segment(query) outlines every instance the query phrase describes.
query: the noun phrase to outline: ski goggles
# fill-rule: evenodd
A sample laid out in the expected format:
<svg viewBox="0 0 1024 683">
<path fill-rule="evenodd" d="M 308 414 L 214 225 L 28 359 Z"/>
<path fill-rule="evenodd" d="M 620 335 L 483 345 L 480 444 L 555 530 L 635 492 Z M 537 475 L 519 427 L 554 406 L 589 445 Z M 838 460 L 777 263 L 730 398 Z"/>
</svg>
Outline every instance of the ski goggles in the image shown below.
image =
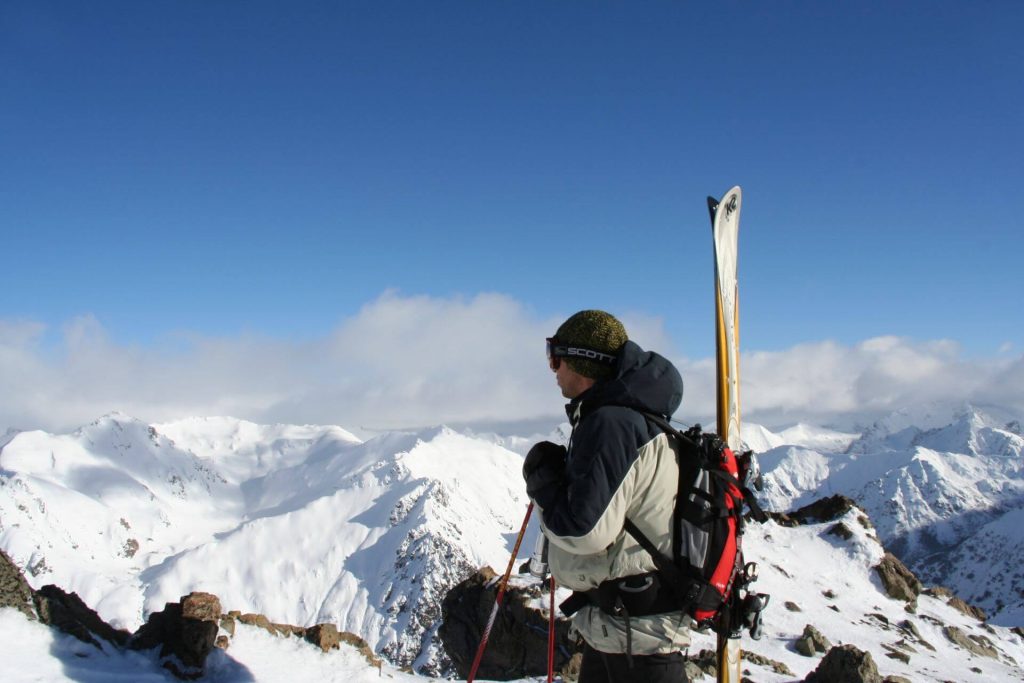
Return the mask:
<svg viewBox="0 0 1024 683">
<path fill-rule="evenodd" d="M 585 347 L 574 345 L 563 344 L 553 337 L 548 337 L 546 341 L 546 352 L 551 370 L 558 370 L 562 357 L 590 360 L 609 365 L 613 365 L 619 360 L 617 356 Z"/>
</svg>

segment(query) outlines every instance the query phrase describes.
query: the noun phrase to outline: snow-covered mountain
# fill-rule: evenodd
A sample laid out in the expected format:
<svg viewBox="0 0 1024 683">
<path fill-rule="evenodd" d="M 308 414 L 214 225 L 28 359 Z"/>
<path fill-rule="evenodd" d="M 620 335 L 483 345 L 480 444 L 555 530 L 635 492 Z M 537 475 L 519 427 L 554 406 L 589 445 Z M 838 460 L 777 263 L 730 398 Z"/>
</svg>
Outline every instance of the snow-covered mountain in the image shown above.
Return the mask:
<svg viewBox="0 0 1024 683">
<path fill-rule="evenodd" d="M 261 426 L 226 418 L 197 419 L 152 426 L 115 413 L 66 436 L 29 431 L 11 436 L 0 454 L 0 546 L 23 568 L 34 586 L 52 583 L 76 592 L 110 624 L 132 630 L 150 613 L 193 589 L 214 592 L 228 608 L 273 615 L 276 620 L 305 626 L 327 621 L 360 635 L 393 662 L 436 670 L 444 659 L 433 644 L 443 592 L 481 565 L 507 562 L 507 534 L 517 530 L 527 503 L 520 481 L 521 457 L 494 444 L 440 428 L 418 433 L 390 433 L 363 443 L 338 427 Z"/>
<path fill-rule="evenodd" d="M 412 665 L 422 673 L 437 674 L 446 666 L 436 638 L 442 595 L 481 565 L 504 568 L 527 505 L 519 471 L 529 439 L 462 433 L 443 427 L 412 433 L 387 433 L 363 443 L 342 428 L 326 426 L 262 426 L 228 418 L 191 419 L 152 426 L 115 413 L 71 434 L 12 433 L 0 440 L 0 544 L 37 588 L 51 582 L 78 594 L 112 624 L 134 630 L 149 613 L 195 589 L 217 594 L 225 608 L 266 614 L 276 621 L 302 625 L 329 622 L 361 636 L 394 665 Z M 1020 468 L 1021 430 L 978 410 L 968 410 L 919 428 L 895 419 L 859 435 L 802 425 L 775 432 L 748 423 L 742 435 L 760 454 L 767 476 L 766 501 L 780 511 L 838 491 L 854 496 L 873 518 L 874 530 L 863 525 L 856 509 L 841 520 L 848 536 L 832 534 L 836 521 L 791 528 L 774 523 L 750 526 L 743 545 L 762 569 L 758 589 L 773 595 L 762 640 L 743 647 L 784 667 L 751 663 L 758 681 L 793 681 L 804 677 L 819 661 L 797 653 L 794 644 L 809 623 L 835 643 L 851 643 L 872 653 L 882 672 L 920 680 L 1019 680 L 1024 678 L 1024 646 L 1014 633 L 980 623 L 934 597 L 920 596 L 916 614 L 885 594 L 874 568 L 884 552 L 878 538 L 916 549 L 943 528 L 955 544 L 942 557 L 943 576 L 974 574 L 953 589 L 1018 590 L 1021 542 Z M 218 681 L 230 681 L 231 657 L 241 657 L 254 674 L 237 680 L 276 680 L 258 673 L 318 660 L 322 653 L 255 637 L 260 647 L 220 653 Z M 994 656 L 968 654 L 950 641 L 952 632 L 991 646 Z M 1000 624 L 1021 624 L 1019 600 L 999 612 Z M 76 663 L 82 653 L 67 654 L 55 640 L 49 651 Z M 998 547 L 1008 563 L 979 563 Z M 696 635 L 693 651 L 712 646 L 711 636 Z M 887 506 L 884 491 L 899 491 L 901 506 Z M 0 614 L 3 634 L 17 630 L 11 618 Z M 332 680 L 363 680 L 347 668 Z"/>
<path fill-rule="evenodd" d="M 863 434 L 846 445 L 840 440 L 831 449 L 812 436 L 810 440 L 790 439 L 761 453 L 760 458 L 766 481 L 764 500 L 771 509 L 784 511 L 823 495 L 842 493 L 856 499 L 875 522 L 882 541 L 926 582 L 949 586 L 965 599 L 985 609 L 994 622 L 1016 627 L 1024 623 L 1024 573 L 1020 570 L 1024 548 L 1024 442 L 1019 421 L 999 411 L 968 406 L 953 410 L 932 406 L 925 410 L 894 414 L 871 425 Z"/>
</svg>

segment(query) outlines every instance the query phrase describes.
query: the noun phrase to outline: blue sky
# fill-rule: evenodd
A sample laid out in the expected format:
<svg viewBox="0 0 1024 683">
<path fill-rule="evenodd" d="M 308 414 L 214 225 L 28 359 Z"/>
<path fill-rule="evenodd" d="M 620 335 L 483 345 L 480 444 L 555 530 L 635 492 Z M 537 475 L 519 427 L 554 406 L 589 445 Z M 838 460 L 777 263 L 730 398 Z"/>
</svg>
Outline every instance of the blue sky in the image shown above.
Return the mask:
<svg viewBox="0 0 1024 683">
<path fill-rule="evenodd" d="M 250 2 L 12 2 L 0 6 L 0 251 L 5 259 L 0 321 L 32 328 L 33 345 L 63 344 L 82 318 L 114 348 L 171 353 L 181 339 L 249 339 L 296 345 L 324 340 L 391 292 L 454 305 L 491 292 L 510 298 L 538 328 L 584 307 L 599 307 L 661 327 L 656 338 L 678 357 L 703 360 L 712 354 L 711 245 L 704 197 L 742 184 L 745 196 L 740 239 L 742 339 L 746 351 L 782 352 L 804 344 L 835 343 L 847 347 L 888 334 L 921 345 L 952 339 L 968 359 L 1021 354 L 1024 286 L 1019 246 L 1024 181 L 1024 5 L 1017 2 L 710 3 Z"/>
</svg>

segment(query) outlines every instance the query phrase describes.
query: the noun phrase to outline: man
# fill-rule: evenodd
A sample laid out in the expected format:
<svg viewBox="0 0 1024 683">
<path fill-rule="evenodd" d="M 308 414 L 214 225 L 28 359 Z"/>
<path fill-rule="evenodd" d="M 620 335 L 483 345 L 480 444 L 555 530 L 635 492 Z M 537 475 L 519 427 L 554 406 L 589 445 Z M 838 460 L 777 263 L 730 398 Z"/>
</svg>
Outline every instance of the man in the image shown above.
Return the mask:
<svg viewBox="0 0 1024 683">
<path fill-rule="evenodd" d="M 624 528 L 627 518 L 664 553 L 672 555 L 672 515 L 678 483 L 677 458 L 667 434 L 642 413 L 671 417 L 682 401 L 682 376 L 668 360 L 629 341 L 625 329 L 615 317 L 602 311 L 584 310 L 568 318 L 548 341 L 549 363 L 564 397 L 570 399 L 566 408 L 573 430 L 567 448 L 544 441 L 533 446 L 523 466 L 528 492 L 540 512 L 542 529 L 549 543 L 548 562 L 557 583 L 575 591 L 561 609 L 573 614 L 573 628 L 586 640 L 580 683 L 686 681 L 682 651 L 689 645 L 689 620 L 660 589 L 653 559 Z"/>
</svg>

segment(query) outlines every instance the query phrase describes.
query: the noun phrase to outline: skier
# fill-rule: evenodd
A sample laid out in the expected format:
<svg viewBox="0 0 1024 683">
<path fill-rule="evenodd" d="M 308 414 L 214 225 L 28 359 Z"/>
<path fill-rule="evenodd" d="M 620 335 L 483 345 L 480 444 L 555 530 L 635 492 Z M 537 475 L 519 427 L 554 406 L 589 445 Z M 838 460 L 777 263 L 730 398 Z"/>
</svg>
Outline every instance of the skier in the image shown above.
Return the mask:
<svg viewBox="0 0 1024 683">
<path fill-rule="evenodd" d="M 605 311 L 583 310 L 569 317 L 547 341 L 548 362 L 564 397 L 571 401 L 565 406 L 573 429 L 568 448 L 545 441 L 532 446 L 522 468 L 528 494 L 540 512 L 542 530 L 549 544 L 547 561 L 558 584 L 574 590 L 574 596 L 561 609 L 573 614 L 572 626 L 586 641 L 579 683 L 687 681 L 682 651 L 690 644 L 690 618 L 664 601 L 653 559 L 624 528 L 626 516 L 664 553 L 672 556 L 672 512 L 679 477 L 675 454 L 665 431 L 643 416 L 639 410 L 670 417 L 682 402 L 683 382 L 678 370 L 666 359 L 631 342 L 621 322 Z"/>
</svg>

